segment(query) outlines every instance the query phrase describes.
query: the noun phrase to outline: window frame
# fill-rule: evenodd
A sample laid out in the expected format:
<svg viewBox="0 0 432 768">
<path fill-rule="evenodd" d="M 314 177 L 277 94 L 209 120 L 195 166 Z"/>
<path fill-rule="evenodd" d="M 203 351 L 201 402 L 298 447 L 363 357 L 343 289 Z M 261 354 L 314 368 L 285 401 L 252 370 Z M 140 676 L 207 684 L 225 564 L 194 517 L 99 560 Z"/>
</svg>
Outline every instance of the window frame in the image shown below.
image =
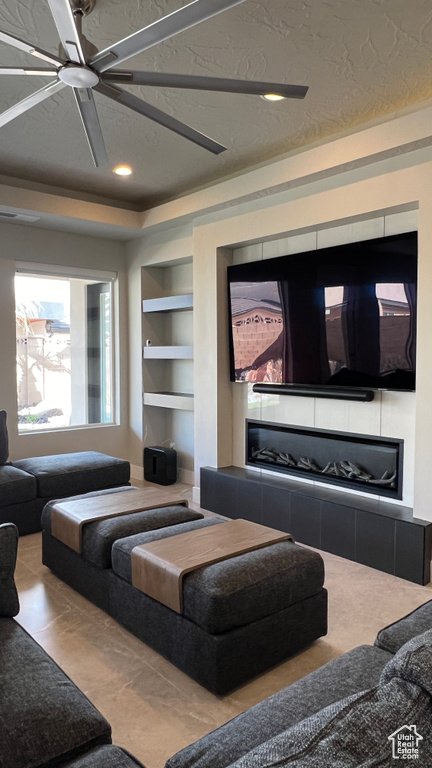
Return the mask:
<svg viewBox="0 0 432 768">
<path fill-rule="evenodd" d="M 76 430 L 108 428 L 118 426 L 119 403 L 118 398 L 118 386 L 119 364 L 117 351 L 119 334 L 118 321 L 118 302 L 119 298 L 118 273 L 113 271 L 72 267 L 61 265 L 16 260 L 14 272 L 15 276 L 23 276 L 71 280 L 75 279 L 103 283 L 110 283 L 111 321 L 111 376 L 112 410 L 111 421 L 89 422 L 89 396 L 87 387 L 85 391 L 86 401 L 86 414 L 87 422 L 60 426 L 45 427 L 38 429 L 20 430 L 18 424 L 18 433 L 20 437 L 36 434 L 49 434 L 55 432 L 63 432 Z M 87 363 L 88 340 L 86 336 L 85 353 Z M 87 317 L 85 323 L 87 328 Z"/>
</svg>

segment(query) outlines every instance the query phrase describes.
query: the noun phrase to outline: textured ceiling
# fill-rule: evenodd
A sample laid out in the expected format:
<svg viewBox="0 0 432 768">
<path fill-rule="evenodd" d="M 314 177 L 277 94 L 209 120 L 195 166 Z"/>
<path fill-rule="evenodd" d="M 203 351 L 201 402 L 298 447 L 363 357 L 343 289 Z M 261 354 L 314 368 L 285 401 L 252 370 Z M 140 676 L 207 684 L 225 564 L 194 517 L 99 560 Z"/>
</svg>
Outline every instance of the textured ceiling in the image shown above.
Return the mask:
<svg viewBox="0 0 432 768">
<path fill-rule="evenodd" d="M 0 129 L 0 173 L 5 177 L 71 190 L 79 194 L 146 208 L 340 132 L 350 130 L 366 122 L 380 120 L 393 112 L 408 109 L 431 97 L 432 69 L 432 5 L 430 0 L 249 0 L 121 64 L 123 68 L 285 82 L 310 86 L 306 98 L 270 104 L 255 96 L 127 86 L 131 92 L 227 146 L 228 150 L 217 157 L 130 110 L 94 94 L 110 161 L 110 167 L 94 169 L 72 92 L 66 88 Z M 97 0 L 96 10 L 83 21 L 83 32 L 100 50 L 187 4 L 180 0 Z M 46 0 L 2 0 L 0 7 L 0 29 L 58 54 L 58 37 Z M 1 76 L 0 81 L 0 112 L 49 82 L 45 78 Z M 0 43 L 0 65 L 39 66 L 33 57 Z M 134 169 L 133 177 L 118 180 L 110 169 L 119 162 L 128 162 Z"/>
</svg>

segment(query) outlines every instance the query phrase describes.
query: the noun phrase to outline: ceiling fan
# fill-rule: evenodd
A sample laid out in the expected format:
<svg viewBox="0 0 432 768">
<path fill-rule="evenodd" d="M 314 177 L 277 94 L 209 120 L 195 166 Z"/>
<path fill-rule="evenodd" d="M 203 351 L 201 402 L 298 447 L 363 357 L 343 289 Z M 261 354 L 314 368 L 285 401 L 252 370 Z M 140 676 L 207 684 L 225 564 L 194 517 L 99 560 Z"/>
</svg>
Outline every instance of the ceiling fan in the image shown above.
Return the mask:
<svg viewBox="0 0 432 768">
<path fill-rule="evenodd" d="M 202 76 L 119 70 L 113 68 L 130 58 L 244 1 L 240 0 L 196 0 L 100 52 L 82 34 L 82 18 L 93 10 L 96 0 L 47 0 L 61 41 L 61 55 L 57 56 L 0 30 L 0 40 L 49 64 L 53 68 L 0 67 L 0 75 L 46 76 L 55 80 L 0 114 L 1 127 L 68 85 L 73 90 L 95 166 L 103 166 L 109 161 L 96 109 L 93 90 L 114 101 L 127 107 L 173 131 L 216 155 L 224 151 L 226 147 L 121 88 L 117 84 L 154 86 L 261 95 L 271 94 L 281 98 L 305 98 L 308 88 L 304 86 Z"/>
</svg>

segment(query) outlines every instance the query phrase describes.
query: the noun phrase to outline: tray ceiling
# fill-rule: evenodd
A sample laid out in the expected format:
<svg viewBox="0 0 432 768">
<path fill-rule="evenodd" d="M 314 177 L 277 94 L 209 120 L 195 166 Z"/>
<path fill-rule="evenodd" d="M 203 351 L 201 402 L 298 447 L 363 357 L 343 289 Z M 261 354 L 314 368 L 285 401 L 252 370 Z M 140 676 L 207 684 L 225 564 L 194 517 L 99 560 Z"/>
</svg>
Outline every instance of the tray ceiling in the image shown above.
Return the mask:
<svg viewBox="0 0 432 768">
<path fill-rule="evenodd" d="M 104 199 L 144 209 L 344 131 L 350 131 L 367 122 L 384 120 L 388 115 L 412 108 L 430 98 L 432 75 L 432 8 L 429 0 L 328 0 L 249 0 L 129 60 L 126 68 L 286 82 L 310 86 L 304 101 L 288 100 L 271 104 L 255 96 L 123 86 L 152 104 L 226 145 L 227 151 L 216 157 L 164 128 L 94 93 L 110 161 L 106 168 L 94 168 L 71 89 L 65 89 L 0 129 L 0 164 L 2 176 L 22 180 L 22 186 L 40 184 L 69 191 L 91 199 Z M 83 32 L 100 50 L 185 5 L 182 0 L 97 0 L 96 9 L 83 22 Z M 58 37 L 46 0 L 3 0 L 0 9 L 0 29 L 58 54 Z M 44 77 L 0 77 L 0 112 L 49 82 Z M 0 43 L 0 64 L 7 66 L 34 66 L 34 58 Z M 133 167 L 134 176 L 120 180 L 111 171 L 121 161 Z"/>
</svg>

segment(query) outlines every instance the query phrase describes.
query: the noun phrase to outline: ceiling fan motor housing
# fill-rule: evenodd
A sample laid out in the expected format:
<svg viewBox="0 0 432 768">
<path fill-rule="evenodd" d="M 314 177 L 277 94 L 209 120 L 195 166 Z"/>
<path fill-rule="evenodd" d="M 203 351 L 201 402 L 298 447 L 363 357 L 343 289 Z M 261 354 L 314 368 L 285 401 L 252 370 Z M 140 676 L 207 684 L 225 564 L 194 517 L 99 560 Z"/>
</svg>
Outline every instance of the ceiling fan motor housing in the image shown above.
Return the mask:
<svg viewBox="0 0 432 768">
<path fill-rule="evenodd" d="M 93 10 L 96 4 L 96 0 L 70 0 L 70 3 L 73 13 L 79 13 L 85 16 L 90 14 Z"/>
</svg>

